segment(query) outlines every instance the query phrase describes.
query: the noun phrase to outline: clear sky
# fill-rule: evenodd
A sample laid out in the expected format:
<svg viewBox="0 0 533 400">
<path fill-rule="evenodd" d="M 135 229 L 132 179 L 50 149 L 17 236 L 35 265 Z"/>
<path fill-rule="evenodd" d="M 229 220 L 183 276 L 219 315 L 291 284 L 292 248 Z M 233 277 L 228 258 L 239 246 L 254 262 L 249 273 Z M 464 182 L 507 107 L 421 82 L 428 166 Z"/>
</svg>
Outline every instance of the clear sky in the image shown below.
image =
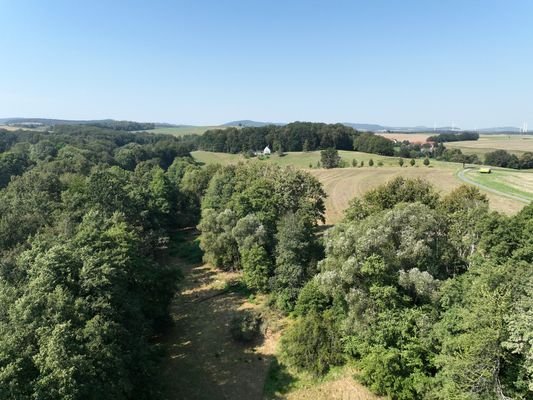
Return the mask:
<svg viewBox="0 0 533 400">
<path fill-rule="evenodd" d="M 465 128 L 533 124 L 533 0 L 451 0 L 282 1 L 268 0 L 112 1 L 0 0 L 0 117 L 41 117 L 79 119 L 109 118 L 194 124 L 216 124 L 238 119 L 286 122 L 294 120 L 375 123 L 394 125 L 455 125 Z"/>
</svg>

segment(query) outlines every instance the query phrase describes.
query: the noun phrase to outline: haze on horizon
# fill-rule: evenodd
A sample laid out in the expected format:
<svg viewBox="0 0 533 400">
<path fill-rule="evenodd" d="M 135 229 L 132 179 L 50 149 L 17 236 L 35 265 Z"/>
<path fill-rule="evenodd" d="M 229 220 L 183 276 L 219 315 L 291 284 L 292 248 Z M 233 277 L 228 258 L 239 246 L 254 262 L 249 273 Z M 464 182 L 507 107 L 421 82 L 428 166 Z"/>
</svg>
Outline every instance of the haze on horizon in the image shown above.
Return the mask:
<svg viewBox="0 0 533 400">
<path fill-rule="evenodd" d="M 434 125 L 443 126 L 454 124 L 463 128 L 533 125 L 533 111 L 530 95 L 533 91 L 531 75 L 533 32 L 533 3 L 525 0 L 509 2 L 493 1 L 404 2 L 382 1 L 275 1 L 271 2 L 229 1 L 97 1 L 84 4 L 62 0 L 45 1 L 0 1 L 0 21 L 3 32 L 0 38 L 3 60 L 0 64 L 0 117 L 41 117 L 71 119 L 94 119 L 107 118 L 203 125 L 215 125 L 233 120 L 248 119 L 273 122 L 308 121 L 373 123 L 392 126 Z"/>
</svg>

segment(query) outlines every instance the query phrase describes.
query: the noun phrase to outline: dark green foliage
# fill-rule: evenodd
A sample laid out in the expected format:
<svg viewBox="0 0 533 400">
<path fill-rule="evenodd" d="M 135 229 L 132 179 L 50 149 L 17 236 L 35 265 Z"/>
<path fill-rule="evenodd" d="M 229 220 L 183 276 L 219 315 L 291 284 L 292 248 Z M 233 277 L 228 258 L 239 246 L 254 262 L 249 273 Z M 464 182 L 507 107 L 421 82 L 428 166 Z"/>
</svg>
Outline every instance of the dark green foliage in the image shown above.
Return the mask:
<svg viewBox="0 0 533 400">
<path fill-rule="evenodd" d="M 276 260 L 276 265 L 272 282 L 272 289 L 276 299 L 276 303 L 279 308 L 285 311 L 289 311 L 293 309 L 300 290 L 308 279 L 314 275 L 316 268 L 316 264 L 320 248 L 314 236 L 314 221 L 309 218 L 303 211 L 298 213 L 289 213 L 282 217 L 277 226 L 276 240 L 277 244 L 275 252 Z"/>
<path fill-rule="evenodd" d="M 444 161 L 461 163 L 480 164 L 479 157 L 475 154 L 467 155 L 462 153 L 461 149 L 454 148 L 450 149 L 446 149 L 442 146 L 442 151 L 437 158 L 440 160 Z"/>
<path fill-rule="evenodd" d="M 519 164 L 521 169 L 533 169 L 533 153 L 531 152 L 525 152 L 520 156 L 519 160 Z"/>
<path fill-rule="evenodd" d="M 374 163 L 373 159 L 370 159 L 368 164 L 371 168 L 374 164 Z"/>
<path fill-rule="evenodd" d="M 154 255 L 167 245 L 170 230 L 183 226 L 182 214 L 198 220 L 200 200 L 204 193 L 210 171 L 192 178 L 193 171 L 186 170 L 179 184 L 172 182 L 172 175 L 164 170 L 178 154 L 189 155 L 182 142 L 171 137 L 141 133 L 133 134 L 87 126 L 58 126 L 51 132 L 20 131 L 14 136 L 0 132 L 0 169 L 6 186 L 0 192 L 0 399 L 143 399 L 160 397 L 157 387 L 158 350 L 150 338 L 169 323 L 168 308 L 178 277 L 176 270 L 154 260 Z M 193 181 L 198 183 L 198 190 L 192 189 Z"/>
<path fill-rule="evenodd" d="M 484 162 L 488 165 L 507 168 L 520 168 L 520 162 L 517 156 L 513 154 L 511 154 L 504 150 L 496 150 L 485 154 L 485 158 Z"/>
<path fill-rule="evenodd" d="M 281 341 L 281 353 L 284 360 L 291 365 L 298 369 L 308 371 L 317 376 L 325 374 L 331 366 L 338 365 L 342 363 L 344 359 L 342 349 L 340 332 L 334 317 L 331 312 L 319 313 L 312 312 L 304 316 L 297 318 L 293 325 L 288 328 Z"/>
<path fill-rule="evenodd" d="M 249 288 L 264 292 L 266 292 L 268 288 L 269 278 L 272 273 L 272 262 L 265 248 L 259 245 L 253 245 L 249 248 L 245 248 L 241 250 L 241 259 L 244 281 Z"/>
<path fill-rule="evenodd" d="M 234 316 L 230 322 L 230 332 L 233 339 L 240 342 L 247 343 L 251 342 L 259 336 L 262 320 L 261 316 L 254 312 L 245 311 L 245 312 Z"/>
<path fill-rule="evenodd" d="M 430 165 L 430 161 L 428 157 L 426 157 L 423 162 L 423 163 L 425 166 L 429 166 Z"/>
<path fill-rule="evenodd" d="M 441 143 L 446 142 L 465 141 L 470 140 L 475 141 L 479 139 L 479 134 L 476 132 L 464 132 L 460 133 L 442 133 L 438 135 L 428 137 L 426 142 L 430 142 Z"/>
<path fill-rule="evenodd" d="M 394 142 L 382 136 L 376 135 L 372 133 L 362 133 L 354 139 L 353 146 L 354 150 L 364 152 L 377 154 L 381 155 L 390 156 L 394 155 Z"/>
<path fill-rule="evenodd" d="M 274 151 L 312 151 L 331 147 L 341 150 L 353 150 L 352 143 L 357 133 L 354 129 L 341 124 L 331 124 L 300 122 L 295 122 L 282 126 L 275 126 L 232 128 L 209 130 L 199 137 L 198 144 L 201 149 L 209 151 L 231 153 L 237 154 L 249 150 L 261 150 L 268 144 L 272 144 Z"/>
<path fill-rule="evenodd" d="M 341 160 L 337 150 L 333 148 L 327 148 L 329 149 L 322 150 L 321 153 L 321 163 L 323 167 L 327 169 L 340 167 L 339 166 L 339 164 Z"/>
</svg>

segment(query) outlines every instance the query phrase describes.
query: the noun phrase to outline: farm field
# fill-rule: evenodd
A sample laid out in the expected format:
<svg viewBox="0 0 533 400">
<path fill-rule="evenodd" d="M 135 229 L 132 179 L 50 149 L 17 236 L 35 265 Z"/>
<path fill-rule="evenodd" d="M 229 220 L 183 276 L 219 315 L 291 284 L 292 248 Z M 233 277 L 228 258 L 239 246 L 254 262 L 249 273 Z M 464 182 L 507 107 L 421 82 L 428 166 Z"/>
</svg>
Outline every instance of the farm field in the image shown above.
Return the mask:
<svg viewBox="0 0 533 400">
<path fill-rule="evenodd" d="M 433 136 L 433 133 L 383 133 L 377 132 L 376 134 L 384 137 L 388 139 L 393 140 L 402 141 L 407 140 L 413 143 L 425 143 L 428 137 Z"/>
<path fill-rule="evenodd" d="M 490 152 L 501 149 L 519 155 L 525 152 L 533 152 L 533 135 L 481 135 L 478 141 L 467 141 L 451 142 L 445 143 L 445 146 L 449 148 L 459 148 L 464 154 L 477 154 L 478 156 L 482 156 L 488 152 Z"/>
<path fill-rule="evenodd" d="M 398 176 L 410 178 L 421 178 L 430 181 L 440 192 L 447 193 L 464 183 L 457 175 L 462 168 L 462 164 L 437 161 L 432 160 L 430 168 L 423 166 L 421 160 L 417 160 L 418 167 L 410 167 L 406 161 L 402 169 L 398 166 L 398 158 L 392 157 L 378 156 L 373 154 L 345 151 L 339 151 L 339 155 L 350 165 L 354 157 L 358 162 L 365 161 L 365 167 L 328 169 L 314 168 L 309 170 L 309 164 L 315 165 L 320 158 L 320 152 L 296 153 L 289 153 L 282 157 L 274 155 L 262 161 L 255 159 L 246 159 L 241 155 L 198 151 L 192 153 L 195 159 L 206 164 L 219 163 L 223 165 L 234 164 L 240 162 L 255 162 L 276 163 L 280 165 L 290 165 L 307 170 L 321 181 L 328 196 L 326 200 L 326 224 L 333 224 L 339 221 L 350 200 Z M 480 188 L 487 196 L 492 209 L 508 214 L 517 213 L 526 203 L 522 200 L 501 195 L 496 192 L 512 193 L 514 189 L 509 183 L 507 186 L 500 186 L 500 190 L 491 191 Z M 490 180 L 494 177 L 506 176 L 517 185 L 523 185 L 513 170 L 501 169 L 499 174 L 484 178 Z M 382 160 L 384 167 L 368 167 L 368 161 L 371 157 L 375 163 Z M 533 173 L 523 172 L 518 177 L 533 179 Z M 533 188 L 529 187 L 521 190 L 533 193 Z"/>
</svg>

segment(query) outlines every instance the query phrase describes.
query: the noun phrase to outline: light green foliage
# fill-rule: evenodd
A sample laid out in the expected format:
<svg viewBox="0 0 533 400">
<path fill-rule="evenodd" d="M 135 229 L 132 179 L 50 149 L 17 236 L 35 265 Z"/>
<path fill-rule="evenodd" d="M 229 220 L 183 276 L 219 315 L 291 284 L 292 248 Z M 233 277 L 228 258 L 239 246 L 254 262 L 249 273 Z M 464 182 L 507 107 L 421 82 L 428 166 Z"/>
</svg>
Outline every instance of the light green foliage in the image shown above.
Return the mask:
<svg viewBox="0 0 533 400">
<path fill-rule="evenodd" d="M 361 198 L 354 198 L 345 212 L 346 220 L 356 220 L 365 218 L 371 214 L 381 210 L 389 209 L 398 204 L 404 202 L 413 202 L 418 201 L 432 208 L 437 205 L 438 195 L 430 184 L 420 179 L 406 179 L 398 176 L 386 184 L 375 189 L 369 191 Z"/>
<path fill-rule="evenodd" d="M 278 221 L 284 214 L 297 212 L 308 225 L 305 227 L 312 230 L 318 220 L 323 220 L 324 210 L 324 193 L 319 182 L 308 174 L 291 168 L 283 168 L 272 165 L 249 164 L 222 168 L 217 171 L 210 183 L 202 204 L 202 218 L 199 228 L 202 232 L 201 241 L 206 260 L 222 268 L 242 268 L 242 259 L 239 255 L 242 250 L 247 250 L 254 244 L 263 247 L 272 263 L 275 257 L 274 252 L 276 242 L 275 237 Z M 261 278 L 262 283 L 266 279 L 270 279 L 273 271 L 264 265 L 256 271 L 268 272 L 268 276 Z M 255 249 L 254 257 L 258 256 L 259 249 Z M 254 269 L 249 265 L 248 271 Z"/>
<path fill-rule="evenodd" d="M 533 205 L 511 218 L 488 213 L 487 198 L 471 187 L 461 187 L 440 200 L 431 186 L 421 182 L 398 179 L 353 202 L 345 220 L 327 232 L 325 240 L 325 257 L 319 264 L 319 273 L 302 290 L 296 306 L 297 321 L 282 341 L 288 364 L 319 374 L 346 357 L 355 361 L 360 372 L 359 379 L 377 393 L 396 399 L 473 399 L 531 398 L 532 365 L 531 312 L 533 293 Z M 316 326 L 322 326 L 330 316 L 339 341 L 344 344 L 341 349 L 327 348 L 332 360 L 323 357 L 324 347 L 315 342 Z"/>
</svg>

